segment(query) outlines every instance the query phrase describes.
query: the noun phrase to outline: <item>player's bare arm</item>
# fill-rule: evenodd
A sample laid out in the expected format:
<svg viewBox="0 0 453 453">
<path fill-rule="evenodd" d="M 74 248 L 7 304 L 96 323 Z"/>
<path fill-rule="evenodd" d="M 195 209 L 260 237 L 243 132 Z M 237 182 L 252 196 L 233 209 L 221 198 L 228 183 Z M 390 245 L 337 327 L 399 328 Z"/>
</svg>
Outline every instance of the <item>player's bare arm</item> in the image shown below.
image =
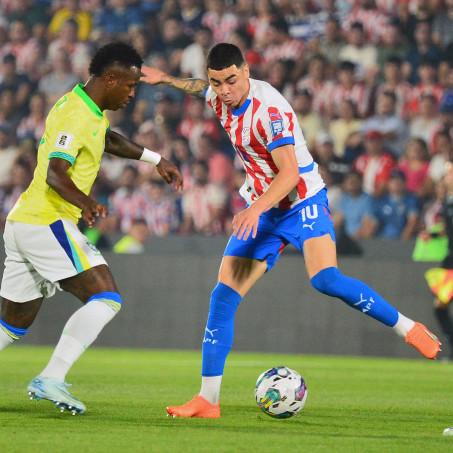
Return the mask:
<svg viewBox="0 0 453 453">
<path fill-rule="evenodd" d="M 200 79 L 195 79 L 191 78 L 187 79 L 176 78 L 156 68 L 142 66 L 142 76 L 141 81 L 152 85 L 163 84 L 171 86 L 192 95 L 204 98 L 204 94 L 209 85 L 207 81 Z"/>
<path fill-rule="evenodd" d="M 144 158 L 144 153 L 150 150 L 144 150 L 144 148 L 123 136 L 113 131 L 109 130 L 106 134 L 105 151 L 116 156 L 126 158 L 137 160 L 149 160 Z M 163 157 L 159 155 L 159 161 L 155 167 L 160 175 L 167 183 L 172 185 L 176 190 L 180 190 L 183 185 L 183 181 L 181 173 L 175 165 Z"/>
<path fill-rule="evenodd" d="M 49 186 L 59 194 L 59 195 L 70 203 L 78 207 L 82 210 L 82 216 L 84 220 L 90 227 L 93 226 L 97 217 L 106 217 L 108 212 L 106 207 L 79 190 L 68 174 L 68 170 L 70 169 L 70 163 L 64 159 L 56 158 L 52 158 L 49 162 L 46 181 Z"/>
<path fill-rule="evenodd" d="M 293 145 L 286 145 L 272 150 L 272 157 L 279 171 L 278 173 L 266 192 L 254 203 L 248 208 L 238 213 L 233 220 L 233 234 L 240 239 L 248 240 L 250 233 L 254 239 L 257 233 L 259 218 L 261 214 L 269 209 L 280 201 L 286 196 L 295 188 L 299 181 L 299 177 L 298 166 Z"/>
</svg>

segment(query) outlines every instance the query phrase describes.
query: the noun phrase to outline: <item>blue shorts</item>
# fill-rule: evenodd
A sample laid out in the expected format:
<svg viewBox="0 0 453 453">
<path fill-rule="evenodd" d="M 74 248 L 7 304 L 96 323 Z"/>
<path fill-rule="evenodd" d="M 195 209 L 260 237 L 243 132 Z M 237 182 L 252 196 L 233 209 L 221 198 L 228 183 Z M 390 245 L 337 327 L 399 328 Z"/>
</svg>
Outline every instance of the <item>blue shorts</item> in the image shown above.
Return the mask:
<svg viewBox="0 0 453 453">
<path fill-rule="evenodd" d="M 308 239 L 329 234 L 335 242 L 335 233 L 328 205 L 327 190 L 323 189 L 315 195 L 303 201 L 290 210 L 284 211 L 274 207 L 260 216 L 257 235 L 254 239 L 251 234 L 247 240 L 240 240 L 235 236 L 231 236 L 222 256 L 232 256 L 249 258 L 267 262 L 268 272 L 275 264 L 286 245 L 291 244 L 303 254 L 303 244 Z"/>
</svg>

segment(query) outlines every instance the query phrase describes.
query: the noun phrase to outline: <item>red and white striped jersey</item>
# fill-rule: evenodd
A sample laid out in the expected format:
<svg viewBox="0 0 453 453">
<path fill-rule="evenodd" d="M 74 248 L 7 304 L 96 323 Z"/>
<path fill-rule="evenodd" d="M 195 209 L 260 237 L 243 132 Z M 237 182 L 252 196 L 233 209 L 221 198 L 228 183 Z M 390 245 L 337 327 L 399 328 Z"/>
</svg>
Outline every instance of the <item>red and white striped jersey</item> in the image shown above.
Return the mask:
<svg viewBox="0 0 453 453">
<path fill-rule="evenodd" d="M 246 170 L 246 180 L 239 193 L 250 205 L 266 191 L 279 171 L 272 158 L 272 151 L 279 147 L 290 144 L 294 145 L 300 175 L 300 179 L 297 187 L 275 206 L 281 209 L 290 209 L 303 200 L 314 195 L 324 187 L 324 183 L 318 171 L 318 167 L 308 149 L 295 113 L 287 100 L 273 87 L 269 83 L 258 80 L 250 79 L 250 88 L 247 100 L 237 109 L 232 109 L 221 102 L 211 87 L 207 90 L 206 99 L 209 106 L 213 109 L 230 139 Z"/>
</svg>

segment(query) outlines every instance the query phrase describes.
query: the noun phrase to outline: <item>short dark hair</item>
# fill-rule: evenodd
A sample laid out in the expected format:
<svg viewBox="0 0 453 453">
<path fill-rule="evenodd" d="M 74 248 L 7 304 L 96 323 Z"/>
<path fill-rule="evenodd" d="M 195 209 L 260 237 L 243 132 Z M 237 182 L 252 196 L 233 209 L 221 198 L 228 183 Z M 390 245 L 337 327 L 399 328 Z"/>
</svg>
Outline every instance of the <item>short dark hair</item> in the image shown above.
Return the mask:
<svg viewBox="0 0 453 453">
<path fill-rule="evenodd" d="M 351 30 L 358 30 L 362 32 L 364 32 L 364 28 L 363 23 L 359 21 L 356 21 L 352 23 L 350 27 Z"/>
<path fill-rule="evenodd" d="M 239 69 L 245 62 L 245 61 L 241 51 L 238 47 L 233 44 L 227 43 L 219 43 L 210 49 L 207 59 L 207 68 L 215 70 L 221 70 L 229 67 L 235 64 Z"/>
<path fill-rule="evenodd" d="M 345 71 L 354 72 L 356 67 L 354 63 L 350 61 L 346 60 L 347 61 L 342 61 L 339 63 L 338 70 L 341 71 Z"/>
<path fill-rule="evenodd" d="M 90 63 L 89 70 L 90 75 L 101 76 L 109 66 L 115 63 L 126 68 L 130 68 L 131 66 L 135 66 L 141 68 L 143 61 L 141 57 L 135 49 L 131 45 L 121 42 L 112 42 L 100 48 L 95 54 Z"/>
</svg>

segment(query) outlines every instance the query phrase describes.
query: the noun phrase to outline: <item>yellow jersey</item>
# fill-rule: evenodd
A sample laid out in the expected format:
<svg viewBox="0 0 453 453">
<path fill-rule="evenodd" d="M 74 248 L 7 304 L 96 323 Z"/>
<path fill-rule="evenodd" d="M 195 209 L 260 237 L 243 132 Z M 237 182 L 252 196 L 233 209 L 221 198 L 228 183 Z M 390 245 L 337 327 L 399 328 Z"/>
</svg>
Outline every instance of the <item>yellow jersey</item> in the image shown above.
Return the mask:
<svg viewBox="0 0 453 453">
<path fill-rule="evenodd" d="M 38 149 L 37 164 L 31 184 L 22 194 L 8 216 L 6 220 L 41 225 L 50 224 L 60 219 L 67 219 L 77 223 L 82 211 L 77 207 L 64 199 L 46 183 L 49 158 L 61 158 L 67 160 L 71 165 L 68 174 L 79 190 L 88 195 L 91 190 L 98 173 L 105 145 L 105 137 L 109 124 L 108 120 L 105 115 L 84 90 L 83 85 L 79 84 L 71 91 L 58 100 L 49 113 L 46 119 L 45 130 Z"/>
</svg>

